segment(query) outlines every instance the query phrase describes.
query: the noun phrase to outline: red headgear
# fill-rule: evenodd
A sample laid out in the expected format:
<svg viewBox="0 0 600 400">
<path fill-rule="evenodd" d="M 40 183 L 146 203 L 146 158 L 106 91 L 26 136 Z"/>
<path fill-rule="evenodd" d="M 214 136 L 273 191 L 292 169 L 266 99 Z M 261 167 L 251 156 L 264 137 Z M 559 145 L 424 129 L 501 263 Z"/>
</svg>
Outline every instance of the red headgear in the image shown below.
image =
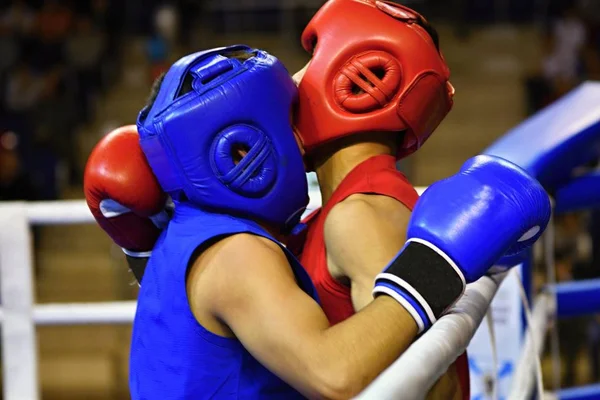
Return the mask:
<svg viewBox="0 0 600 400">
<path fill-rule="evenodd" d="M 406 132 L 398 154 L 399 158 L 414 152 L 431 134 L 451 109 L 454 90 L 449 81 L 449 70 L 442 55 L 436 47 L 432 38 L 422 26 L 426 21 L 416 12 L 403 6 L 385 1 L 363 0 L 329 0 L 316 14 L 303 32 L 302 41 L 304 49 L 314 54 L 299 86 L 299 106 L 296 125 L 307 152 L 324 143 L 345 136 L 361 132 L 376 131 Z"/>
</svg>

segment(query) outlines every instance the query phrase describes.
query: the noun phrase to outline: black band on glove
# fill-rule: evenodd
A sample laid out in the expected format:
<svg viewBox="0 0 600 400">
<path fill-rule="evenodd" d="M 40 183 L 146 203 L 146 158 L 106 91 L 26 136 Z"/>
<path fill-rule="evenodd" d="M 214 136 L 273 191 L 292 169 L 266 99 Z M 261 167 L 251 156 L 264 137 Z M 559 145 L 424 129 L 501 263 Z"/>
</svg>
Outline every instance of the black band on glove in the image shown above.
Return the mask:
<svg viewBox="0 0 600 400">
<path fill-rule="evenodd" d="M 388 266 L 385 271 L 376 277 L 376 286 L 383 284 L 387 286 L 399 286 L 404 293 L 408 294 L 424 307 L 426 313 L 432 312 L 435 319 L 439 318 L 449 307 L 455 303 L 462 294 L 465 288 L 464 278 L 455 265 L 433 246 L 414 241 L 409 241 L 397 257 Z"/>
</svg>

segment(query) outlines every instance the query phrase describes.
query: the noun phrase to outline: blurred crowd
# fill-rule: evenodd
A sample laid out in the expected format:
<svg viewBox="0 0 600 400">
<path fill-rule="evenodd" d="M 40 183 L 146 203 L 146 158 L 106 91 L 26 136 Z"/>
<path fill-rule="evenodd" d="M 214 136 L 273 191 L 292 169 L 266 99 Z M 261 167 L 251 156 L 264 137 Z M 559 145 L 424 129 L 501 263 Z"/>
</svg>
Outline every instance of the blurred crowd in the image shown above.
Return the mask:
<svg viewBox="0 0 600 400">
<path fill-rule="evenodd" d="M 80 185 L 83 174 L 77 132 L 95 119 L 98 102 L 127 70 L 122 56 L 128 37 L 145 38 L 143 51 L 149 68 L 148 83 L 166 69 L 175 44 L 189 47 L 190 32 L 204 2 L 193 0 L 175 0 L 168 2 L 157 0 L 0 0 L 0 121 L 0 200 L 43 200 L 59 198 L 61 188 Z M 28 182 L 27 189 L 23 189 L 23 182 Z"/>
<path fill-rule="evenodd" d="M 600 3 L 596 0 L 585 0 L 559 1 L 555 0 L 549 2 L 549 12 L 545 19 L 541 37 L 542 57 L 538 70 L 526 79 L 528 114 L 532 114 L 552 102 L 572 89 L 584 80 L 600 80 Z"/>
<path fill-rule="evenodd" d="M 599 210 L 590 212 L 578 212 L 556 215 L 554 221 L 554 245 L 553 260 L 555 278 L 557 282 L 566 282 L 600 278 L 600 216 Z M 573 317 L 560 319 L 557 324 L 561 358 L 561 387 L 568 387 L 600 381 L 600 315 L 588 315 L 581 317 Z M 548 281 L 548 274 L 547 265 L 544 259 L 544 255 L 540 253 L 536 254 L 537 266 L 535 273 L 535 293 L 542 289 Z M 546 354 L 550 358 L 551 346 L 547 345 Z"/>
<path fill-rule="evenodd" d="M 600 260 L 594 260 L 592 250 L 592 237 L 589 231 L 594 228 L 590 213 L 571 213 L 556 217 L 555 245 L 554 260 L 556 271 L 556 278 L 558 282 L 588 279 L 600 277 L 596 262 Z M 600 354 L 597 350 L 600 340 L 598 335 L 599 319 L 596 315 L 582 317 L 561 319 L 558 326 L 561 351 L 564 364 L 563 383 L 564 387 L 571 387 L 583 383 L 577 380 L 581 373 L 578 369 L 577 361 L 582 359 L 582 352 L 588 355 L 589 378 L 593 381 L 600 380 L 599 360 Z"/>
<path fill-rule="evenodd" d="M 6 3 L 0 13 L 0 136 L 0 163 L 2 170 L 0 185 L 0 200 L 23 199 L 57 199 L 58 178 L 62 176 L 68 183 L 79 183 L 82 175 L 77 162 L 76 129 L 93 117 L 95 99 L 114 81 L 118 61 L 118 31 L 110 9 L 111 2 L 107 0 L 84 2 L 52 0 L 35 1 L 16 0 Z M 28 182 L 27 189 L 19 182 Z"/>
<path fill-rule="evenodd" d="M 584 0 L 562 1 L 555 0 L 549 2 L 548 14 L 541 31 L 542 56 L 537 71 L 526 78 L 527 114 L 532 114 L 556 100 L 586 80 L 600 80 L 600 2 L 596 0 Z M 556 221 L 554 262 L 557 281 L 567 281 L 600 278 L 600 212 L 594 211 L 587 213 L 575 213 L 557 216 Z M 583 383 L 600 381 L 600 315 L 564 319 L 559 321 L 558 328 L 562 361 L 562 385 L 568 387 Z M 545 271 L 540 269 L 538 279 L 544 280 Z"/>
</svg>

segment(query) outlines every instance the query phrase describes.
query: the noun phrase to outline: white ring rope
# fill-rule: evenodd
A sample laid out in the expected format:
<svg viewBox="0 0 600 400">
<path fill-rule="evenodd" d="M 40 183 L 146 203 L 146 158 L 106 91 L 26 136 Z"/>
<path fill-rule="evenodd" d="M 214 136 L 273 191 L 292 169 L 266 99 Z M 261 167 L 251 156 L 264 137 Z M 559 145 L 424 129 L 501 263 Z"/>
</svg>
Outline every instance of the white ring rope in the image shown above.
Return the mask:
<svg viewBox="0 0 600 400">
<path fill-rule="evenodd" d="M 26 212 L 29 224 L 36 225 L 57 225 L 70 224 L 89 223 L 94 221 L 93 217 L 85 201 L 79 200 L 63 200 L 59 201 L 27 202 Z"/>
<path fill-rule="evenodd" d="M 122 302 L 71 303 L 50 303 L 37 305 L 33 307 L 32 318 L 36 325 L 77 325 L 100 324 L 128 324 L 132 323 L 136 309 L 136 301 L 124 301 Z M 0 323 L 4 322 L 5 314 L 4 310 L 0 309 Z"/>
<path fill-rule="evenodd" d="M 544 393 L 544 389 L 542 373 L 541 361 L 540 359 L 542 346 L 537 345 L 538 341 L 529 328 L 527 330 L 528 337 L 532 343 L 532 347 L 530 355 L 533 359 L 535 368 L 533 372 L 536 379 L 536 383 L 537 393 Z M 515 270 L 515 276 L 519 289 L 519 293 L 523 305 L 523 309 L 525 314 L 528 327 L 532 325 L 533 321 L 530 305 L 524 288 L 522 283 L 522 279 L 517 270 Z M 522 350 L 521 355 L 525 355 Z"/>
<path fill-rule="evenodd" d="M 497 343 L 496 339 L 495 332 L 492 307 L 489 307 L 485 317 L 490 337 L 490 341 L 491 349 L 493 364 L 493 379 L 492 396 L 492 400 L 498 400 L 498 392 L 499 378 L 498 373 L 499 367 L 497 347 Z"/>
<path fill-rule="evenodd" d="M 531 398 L 535 385 L 534 376 L 537 363 L 544 348 L 544 342 L 551 316 L 555 314 L 555 303 L 553 295 L 549 293 L 542 293 L 536 297 L 531 315 L 531 321 L 528 327 L 520 359 L 515 371 L 515 377 L 512 385 L 510 394 L 508 398 L 512 400 L 527 400 Z"/>
<path fill-rule="evenodd" d="M 401 394 L 402 400 L 416 400 L 424 398 L 428 391 L 448 368 L 465 350 L 480 324 L 500 284 L 507 274 L 503 273 L 492 277 L 485 277 L 472 284 L 468 285 L 465 293 L 449 313 L 442 317 L 420 338 L 408 348 L 406 352 L 361 393 L 356 399 L 395 400 Z"/>
<path fill-rule="evenodd" d="M 544 260 L 546 268 L 547 284 L 553 288 L 556 284 L 556 268 L 554 255 L 555 247 L 555 238 L 554 211 L 543 236 Z M 553 322 L 550 326 L 550 343 L 552 359 L 552 390 L 559 391 L 561 384 L 561 362 L 559 336 L 558 320 L 555 313 L 548 316 Z M 555 202 L 551 199 L 553 206 Z"/>
<path fill-rule="evenodd" d="M 125 301 L 121 302 L 74 303 L 58 304 L 54 303 L 36 305 L 33 309 L 33 319 L 37 325 L 76 325 L 99 324 L 128 324 L 132 323 L 136 309 L 136 301 Z"/>
</svg>

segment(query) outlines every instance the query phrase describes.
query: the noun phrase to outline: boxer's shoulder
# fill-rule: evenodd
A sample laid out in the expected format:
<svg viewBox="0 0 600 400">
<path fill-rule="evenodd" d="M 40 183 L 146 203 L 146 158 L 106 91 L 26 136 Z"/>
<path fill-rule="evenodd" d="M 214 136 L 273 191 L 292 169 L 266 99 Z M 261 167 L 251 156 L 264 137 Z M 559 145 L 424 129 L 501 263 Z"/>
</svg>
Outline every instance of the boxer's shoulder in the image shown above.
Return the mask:
<svg viewBox="0 0 600 400">
<path fill-rule="evenodd" d="M 211 298 L 210 302 L 227 299 L 233 300 L 233 296 L 223 296 L 223 290 L 226 286 L 228 294 L 237 293 L 242 297 L 245 295 L 244 290 L 236 291 L 245 287 L 249 287 L 249 283 L 257 276 L 274 274 L 281 270 L 287 275 L 293 274 L 291 268 L 281 268 L 282 265 L 289 265 L 286 257 L 279 245 L 269 239 L 249 233 L 240 233 L 222 238 L 198 249 L 188 272 L 187 284 L 188 292 L 194 292 L 199 295 L 194 297 L 205 299 Z"/>
<path fill-rule="evenodd" d="M 324 238 L 327 251 L 328 268 L 334 278 L 351 277 L 365 272 L 365 263 L 376 265 L 380 269 L 398 250 L 398 243 L 402 243 L 405 238 L 406 228 L 411 212 L 400 202 L 390 197 L 378 195 L 362 194 L 353 194 L 343 201 L 335 205 L 327 216 L 324 227 Z M 382 265 L 379 261 L 381 257 L 385 258 Z"/>
<path fill-rule="evenodd" d="M 246 265 L 257 264 L 261 264 L 261 259 L 270 256 L 280 256 L 286 258 L 279 245 L 267 238 L 249 233 L 237 233 L 230 235 L 215 239 L 196 250 L 193 264 L 198 265 L 213 266 L 220 269 L 239 269 L 244 270 Z"/>
<path fill-rule="evenodd" d="M 327 216 L 325 223 L 325 235 L 327 240 L 328 233 L 331 235 L 342 234 L 353 229 L 361 229 L 365 224 L 370 225 L 381 223 L 387 224 L 391 223 L 404 227 L 410 217 L 410 210 L 401 202 L 391 197 L 385 195 L 358 193 L 350 196 L 333 207 Z"/>
</svg>

